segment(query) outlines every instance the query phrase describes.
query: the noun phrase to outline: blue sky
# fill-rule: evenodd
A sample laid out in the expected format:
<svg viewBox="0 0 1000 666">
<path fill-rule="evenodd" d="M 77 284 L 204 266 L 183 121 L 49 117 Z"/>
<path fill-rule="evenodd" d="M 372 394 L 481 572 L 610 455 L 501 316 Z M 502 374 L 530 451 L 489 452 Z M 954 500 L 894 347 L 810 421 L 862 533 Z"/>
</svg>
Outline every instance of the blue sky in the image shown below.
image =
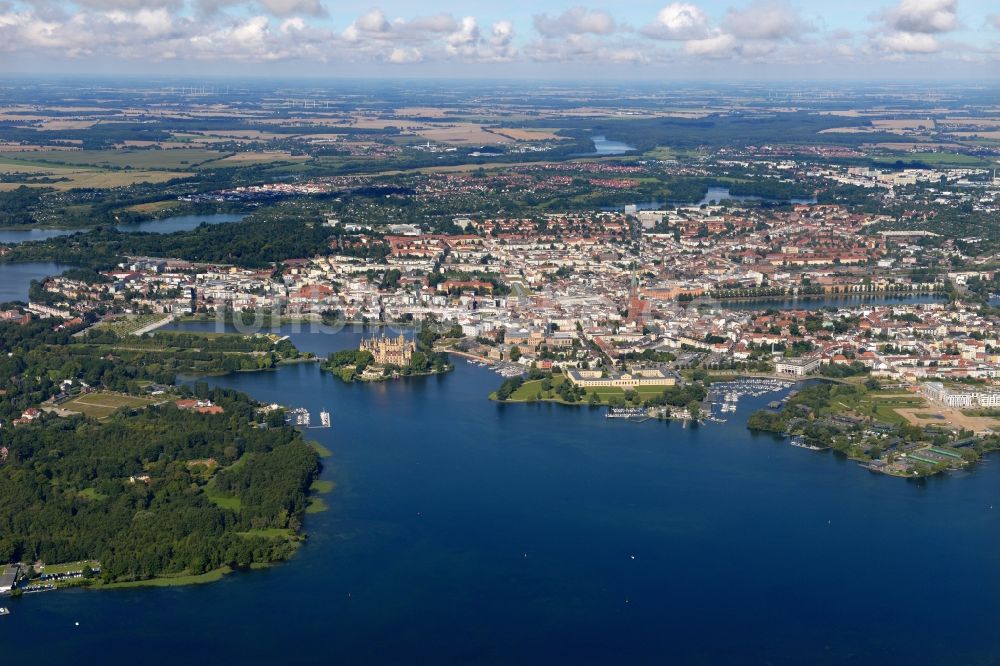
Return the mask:
<svg viewBox="0 0 1000 666">
<path fill-rule="evenodd" d="M 391 0 L 379 3 L 327 0 L 0 0 L 0 71 L 11 73 L 46 73 L 309 76 L 429 76 L 630 79 L 825 79 L 962 78 L 995 82 L 1000 76 L 1000 0 L 840 0 L 836 2 L 808 2 L 792 0 L 700 0 L 583 4 L 553 0 L 486 2 L 428 0 L 419 3 Z"/>
</svg>

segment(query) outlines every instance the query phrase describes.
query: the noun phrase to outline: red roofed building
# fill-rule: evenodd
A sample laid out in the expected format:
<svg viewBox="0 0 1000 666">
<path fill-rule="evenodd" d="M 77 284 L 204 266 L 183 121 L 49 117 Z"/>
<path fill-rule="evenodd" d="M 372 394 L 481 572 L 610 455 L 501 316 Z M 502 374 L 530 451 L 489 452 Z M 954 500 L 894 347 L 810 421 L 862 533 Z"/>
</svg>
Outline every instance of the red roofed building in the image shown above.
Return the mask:
<svg viewBox="0 0 1000 666">
<path fill-rule="evenodd" d="M 175 403 L 179 409 L 193 411 L 202 414 L 221 414 L 225 411 L 221 406 L 215 405 L 209 400 L 181 399 Z"/>
<path fill-rule="evenodd" d="M 330 296 L 334 293 L 332 288 L 326 285 L 316 284 L 311 284 L 302 287 L 296 294 L 296 297 L 306 299 L 315 299 L 324 298 Z"/>
</svg>

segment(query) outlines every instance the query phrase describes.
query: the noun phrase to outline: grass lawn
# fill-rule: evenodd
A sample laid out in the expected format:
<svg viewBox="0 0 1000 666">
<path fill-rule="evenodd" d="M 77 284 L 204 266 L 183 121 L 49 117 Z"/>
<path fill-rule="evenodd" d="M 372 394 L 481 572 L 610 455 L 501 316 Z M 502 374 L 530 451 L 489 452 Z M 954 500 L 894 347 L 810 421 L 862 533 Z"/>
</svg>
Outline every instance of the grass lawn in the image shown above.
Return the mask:
<svg viewBox="0 0 1000 666">
<path fill-rule="evenodd" d="M 248 537 L 279 538 L 285 540 L 294 539 L 297 535 L 292 530 L 285 528 L 270 528 L 266 529 L 253 529 L 242 532 L 238 532 L 239 536 Z"/>
<path fill-rule="evenodd" d="M 83 498 L 94 501 L 102 500 L 107 498 L 107 496 L 100 493 L 93 488 L 86 488 L 77 494 Z"/>
<path fill-rule="evenodd" d="M 306 514 L 313 514 L 325 512 L 328 508 L 328 506 L 324 500 L 320 497 L 311 497 L 305 511 Z"/>
<path fill-rule="evenodd" d="M 332 452 L 327 448 L 321 444 L 317 442 L 313 441 L 309 441 L 308 445 L 314 449 L 321 458 L 328 458 L 332 456 Z"/>
<path fill-rule="evenodd" d="M 310 492 L 321 494 L 327 494 L 333 491 L 335 485 L 332 481 L 316 479 L 310 487 Z"/>
<path fill-rule="evenodd" d="M 96 560 L 84 560 L 75 562 L 52 564 L 46 564 L 39 572 L 49 575 L 70 573 L 82 571 L 85 565 L 89 565 L 93 569 L 100 567 Z"/>
<path fill-rule="evenodd" d="M 92 418 L 102 420 L 107 418 L 118 409 L 125 407 L 144 407 L 156 403 L 156 400 L 149 398 L 122 394 L 105 391 L 98 391 L 79 395 L 60 405 L 59 408 L 68 411 L 80 413 Z"/>
<path fill-rule="evenodd" d="M 875 166 L 892 166 L 896 158 L 905 161 L 917 161 L 932 166 L 983 167 L 992 166 L 989 161 L 975 156 L 946 152 L 907 152 L 894 153 L 890 156 L 880 158 L 875 161 Z"/>
<path fill-rule="evenodd" d="M 209 500 L 221 508 L 229 509 L 235 512 L 239 512 L 241 508 L 241 500 L 237 497 L 229 496 L 219 492 L 215 489 L 214 485 L 210 483 L 205 488 L 205 495 Z"/>
<path fill-rule="evenodd" d="M 646 152 L 643 157 L 648 159 L 665 160 L 672 160 L 677 158 L 678 154 L 676 150 L 663 146 L 658 146 L 652 150 Z"/>
<path fill-rule="evenodd" d="M 116 589 L 140 587 L 165 587 L 216 582 L 233 571 L 230 567 L 224 566 L 203 574 L 197 575 L 186 575 L 168 576 L 139 581 L 133 581 L 94 585 L 93 587 L 103 589 Z"/>
<path fill-rule="evenodd" d="M 533 380 L 527 381 L 512 394 L 508 402 L 534 402 L 541 394 L 541 400 L 563 402 L 557 392 L 558 388 L 566 379 L 561 375 L 555 375 L 552 380 L 552 390 L 547 392 L 541 390 L 542 380 Z M 587 389 L 587 394 L 580 402 L 567 404 L 589 404 L 590 394 L 596 394 L 603 405 L 608 403 L 612 398 L 624 398 L 625 390 L 618 387 L 595 387 Z M 634 389 L 643 400 L 659 395 L 668 387 L 664 386 L 639 386 Z"/>
<path fill-rule="evenodd" d="M 878 421 L 889 424 L 901 425 L 907 423 L 906 419 L 895 410 L 900 409 L 910 409 L 926 407 L 926 403 L 924 399 L 909 393 L 894 393 L 868 392 L 858 396 L 838 396 L 832 405 L 857 415 L 874 417 Z"/>
</svg>

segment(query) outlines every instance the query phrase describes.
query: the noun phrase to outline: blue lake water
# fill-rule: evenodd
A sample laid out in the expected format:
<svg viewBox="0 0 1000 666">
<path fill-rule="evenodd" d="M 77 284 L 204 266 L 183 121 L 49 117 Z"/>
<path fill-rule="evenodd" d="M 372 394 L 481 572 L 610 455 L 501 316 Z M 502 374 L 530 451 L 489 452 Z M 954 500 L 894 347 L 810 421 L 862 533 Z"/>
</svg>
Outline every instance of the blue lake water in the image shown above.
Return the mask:
<svg viewBox="0 0 1000 666">
<path fill-rule="evenodd" d="M 211 214 L 207 215 L 189 215 L 177 216 L 156 220 L 151 220 L 130 224 L 123 224 L 116 227 L 119 231 L 130 233 L 144 232 L 149 233 L 169 233 L 192 230 L 203 223 L 212 225 L 236 222 L 241 220 L 246 216 L 242 214 Z"/>
<path fill-rule="evenodd" d="M 268 570 L 236 574 L 216 584 L 184 588 L 52 592 L 4 601 L 13 614 L 0 619 L 5 663 L 76 664 L 175 664 L 816 664 L 993 663 L 1000 659 L 1000 468 L 995 459 L 975 471 L 917 483 L 873 475 L 829 453 L 808 452 L 767 436 L 752 437 L 742 425 L 747 415 L 775 395 L 745 401 L 727 423 L 693 428 L 654 422 L 634 424 L 605 419 L 601 410 L 543 405 L 497 405 L 484 398 L 501 380 L 496 374 L 458 360 L 454 374 L 373 385 L 343 384 L 311 364 L 290 365 L 273 372 L 236 374 L 209 380 L 270 401 L 332 412 L 333 428 L 307 431 L 332 451 L 323 475 L 337 484 L 325 513 L 307 516 L 308 541 L 292 561 Z M 296 344 L 321 354 L 355 343 L 361 332 L 291 334 Z"/>
<path fill-rule="evenodd" d="M 747 201 L 762 201 L 783 202 L 787 200 L 773 199 L 757 196 L 731 194 L 728 188 L 714 187 L 709 187 L 702 199 L 696 202 L 684 202 L 680 201 L 666 202 L 654 200 L 643 202 L 635 202 L 636 210 L 660 210 L 668 206 L 676 207 L 681 206 L 698 206 L 721 202 L 725 200 L 740 202 Z M 813 204 L 818 201 L 814 198 L 791 198 L 786 201 L 791 204 Z M 604 210 L 619 211 L 624 210 L 624 206 L 605 207 Z"/>
<path fill-rule="evenodd" d="M 589 154 L 594 155 L 607 156 L 612 155 L 620 155 L 636 149 L 634 147 L 619 141 L 610 140 L 602 135 L 591 137 L 595 147 L 595 151 Z"/>
<path fill-rule="evenodd" d="M 847 308 L 865 306 L 910 305 L 948 302 L 946 297 L 927 294 L 920 295 L 883 295 L 831 296 L 787 298 L 740 300 L 740 299 L 713 301 L 712 306 L 720 309 L 739 310 L 749 309 L 762 310 L 768 309 L 785 310 L 815 310 L 827 307 Z"/>
<path fill-rule="evenodd" d="M 77 233 L 78 230 L 52 229 L 12 229 L 0 230 L 0 244 L 14 244 L 31 241 L 44 240 L 50 238 Z"/>
<path fill-rule="evenodd" d="M 727 200 L 740 202 L 745 201 L 785 201 L 787 200 L 750 195 L 745 195 L 731 194 L 729 188 L 717 187 L 709 187 L 704 197 L 694 205 L 710 204 L 711 202 L 720 203 L 724 200 Z M 814 198 L 791 198 L 786 201 L 792 204 L 813 204 L 818 201 Z"/>
<path fill-rule="evenodd" d="M 16 300 L 27 301 L 30 284 L 32 280 L 40 280 L 46 277 L 60 274 L 74 266 L 47 262 L 36 262 L 34 263 L 0 263 L 0 303 Z"/>
<path fill-rule="evenodd" d="M 148 233 L 169 233 L 192 230 L 203 223 L 212 225 L 237 222 L 245 218 L 245 214 L 211 214 L 207 215 L 188 215 L 171 217 L 158 220 L 151 220 L 130 224 L 118 225 L 117 230 L 127 233 L 143 232 Z M 86 232 L 87 229 L 68 230 L 62 229 L 8 229 L 0 231 L 0 243 L 20 243 L 30 241 L 36 241 L 81 232 Z"/>
</svg>

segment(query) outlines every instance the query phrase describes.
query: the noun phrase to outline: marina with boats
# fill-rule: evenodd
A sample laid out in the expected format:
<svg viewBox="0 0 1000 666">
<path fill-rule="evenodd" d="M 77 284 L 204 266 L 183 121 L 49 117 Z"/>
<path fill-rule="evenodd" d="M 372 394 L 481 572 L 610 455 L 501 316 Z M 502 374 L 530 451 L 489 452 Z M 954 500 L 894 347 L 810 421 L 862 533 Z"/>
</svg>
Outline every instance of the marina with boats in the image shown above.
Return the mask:
<svg viewBox="0 0 1000 666">
<path fill-rule="evenodd" d="M 777 379 L 753 377 L 748 377 L 712 384 L 709 390 L 708 395 L 703 406 L 710 420 L 725 421 L 724 415 L 735 413 L 740 399 L 748 397 L 756 398 L 772 393 L 786 391 L 793 386 L 792 382 Z M 780 405 L 780 401 L 770 403 Z M 787 394 L 783 400 L 787 402 Z"/>
<path fill-rule="evenodd" d="M 758 398 L 771 393 L 788 391 L 795 383 L 778 379 L 750 377 L 731 380 L 712 384 L 705 399 L 701 404 L 701 414 L 697 421 L 711 423 L 725 423 L 727 415 L 736 412 L 740 400 L 747 397 Z M 679 420 L 685 424 L 693 418 L 687 407 L 671 407 L 610 407 L 604 418 L 613 419 L 623 419 L 632 422 L 644 422 L 651 419 Z M 771 402 L 772 406 L 781 406 L 795 391 L 790 391 L 779 401 Z"/>
<path fill-rule="evenodd" d="M 330 428 L 332 423 L 330 412 L 324 409 L 319 412 L 320 421 L 320 425 L 312 425 L 312 420 L 310 412 L 304 408 L 293 408 L 286 411 L 286 422 L 294 426 L 305 428 Z"/>
<path fill-rule="evenodd" d="M 500 361 L 492 362 L 488 362 L 484 360 L 478 360 L 478 358 L 466 358 L 467 363 L 473 365 L 486 368 L 506 378 L 511 378 L 523 375 L 527 372 L 525 367 L 516 363 Z"/>
<path fill-rule="evenodd" d="M 651 419 L 650 410 L 643 408 L 611 407 L 604 418 L 613 419 L 626 419 L 633 422 L 644 422 Z"/>
<path fill-rule="evenodd" d="M 825 448 L 810 444 L 805 441 L 804 437 L 800 436 L 796 436 L 791 438 L 790 445 L 800 448 L 806 449 L 812 451 L 821 451 Z"/>
</svg>

